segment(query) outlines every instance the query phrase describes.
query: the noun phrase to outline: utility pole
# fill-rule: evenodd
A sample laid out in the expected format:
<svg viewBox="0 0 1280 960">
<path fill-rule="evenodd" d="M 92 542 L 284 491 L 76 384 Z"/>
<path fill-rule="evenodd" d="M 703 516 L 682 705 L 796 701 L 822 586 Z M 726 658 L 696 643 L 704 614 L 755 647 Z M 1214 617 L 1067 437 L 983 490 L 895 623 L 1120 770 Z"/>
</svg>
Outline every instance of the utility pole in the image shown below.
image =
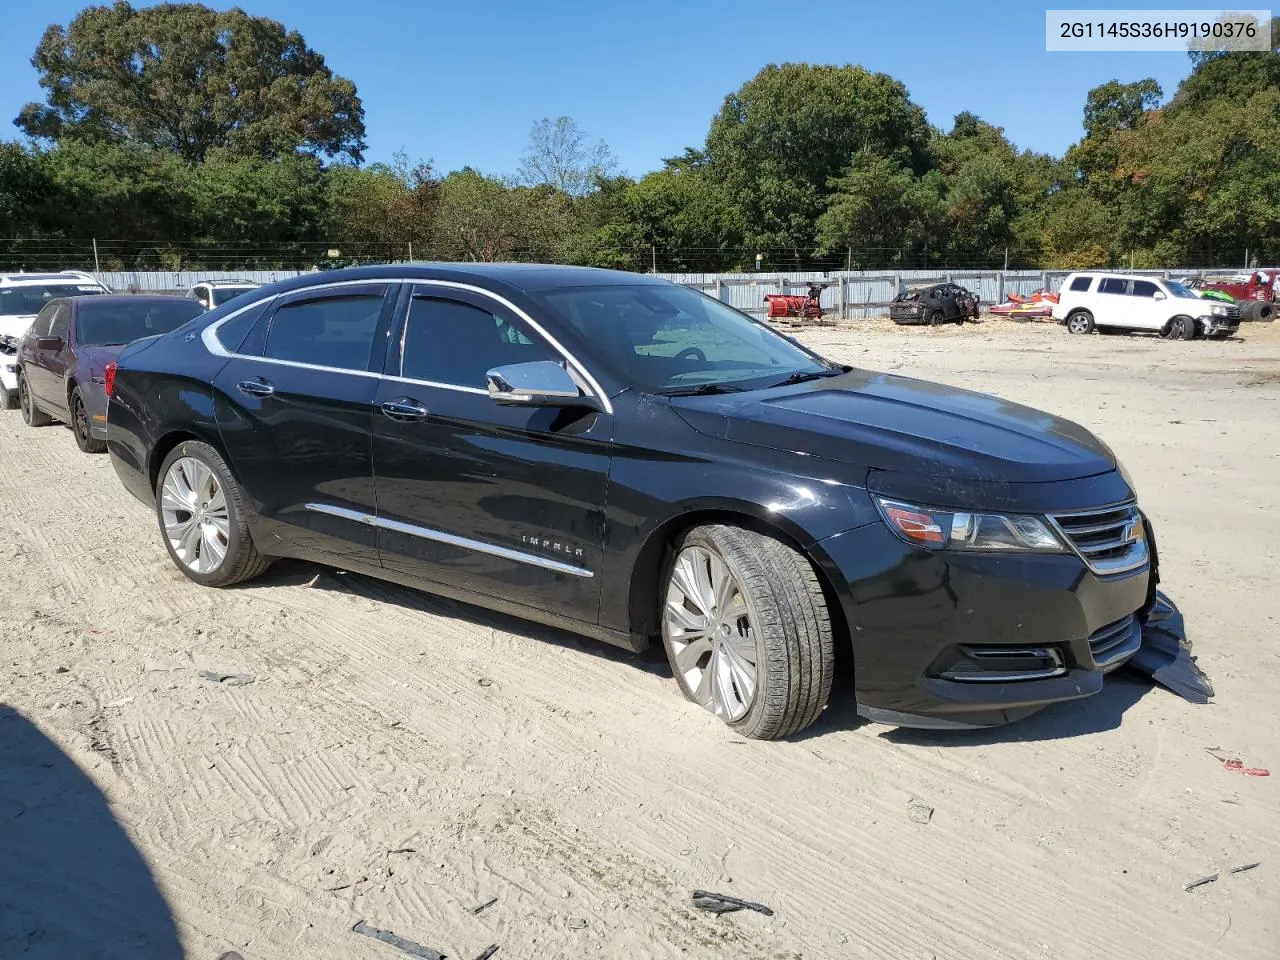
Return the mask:
<svg viewBox="0 0 1280 960">
<path fill-rule="evenodd" d="M 1004 249 L 1004 265 L 1003 270 L 1006 271 L 1008 270 L 1008 248 L 1007 245 Z"/>
<path fill-rule="evenodd" d="M 92 239 L 95 268 L 95 274 L 101 273 L 99 259 L 96 237 Z"/>
<path fill-rule="evenodd" d="M 651 272 L 656 274 L 656 245 L 651 244 L 651 262 L 652 268 Z"/>
<path fill-rule="evenodd" d="M 409 262 L 413 262 L 414 258 L 413 253 L 412 243 L 411 239 L 408 243 L 408 258 Z"/>
<path fill-rule="evenodd" d="M 851 272 L 851 247 L 847 247 L 846 268 L 846 272 Z"/>
</svg>

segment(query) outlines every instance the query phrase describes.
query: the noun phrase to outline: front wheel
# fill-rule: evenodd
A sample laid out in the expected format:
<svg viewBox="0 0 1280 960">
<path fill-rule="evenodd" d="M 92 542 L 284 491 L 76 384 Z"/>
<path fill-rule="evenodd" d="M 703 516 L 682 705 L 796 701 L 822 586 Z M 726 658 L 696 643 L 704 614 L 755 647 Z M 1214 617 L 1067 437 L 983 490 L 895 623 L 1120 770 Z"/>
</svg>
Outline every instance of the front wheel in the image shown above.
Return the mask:
<svg viewBox="0 0 1280 960">
<path fill-rule="evenodd" d="M 78 446 L 81 451 L 87 453 L 101 453 L 106 451 L 106 442 L 93 437 L 87 410 L 79 387 L 75 387 L 72 392 L 70 402 L 71 425 Z"/>
<path fill-rule="evenodd" d="M 1165 327 L 1161 331 L 1161 336 L 1166 339 L 1188 341 L 1196 338 L 1197 328 L 1196 322 L 1191 317 L 1183 316 L 1178 316 L 1169 320 Z"/>
<path fill-rule="evenodd" d="M 662 617 L 663 644 L 675 678 L 686 697 L 714 714 L 745 737 L 776 740 L 811 725 L 825 708 L 830 692 L 834 663 L 831 621 L 817 573 L 805 557 L 776 539 L 736 527 L 716 525 L 694 528 L 677 545 L 665 572 Z"/>
<path fill-rule="evenodd" d="M 156 497 L 156 510 L 161 533 L 173 563 L 190 579 L 205 586 L 216 587 L 229 586 L 258 576 L 270 565 L 270 559 L 262 556 L 255 547 L 246 523 L 239 488 L 218 451 L 210 445 L 196 441 L 187 441 L 180 444 L 167 456 L 160 469 Z"/>
<path fill-rule="evenodd" d="M 1072 313 L 1067 319 L 1066 323 L 1069 334 L 1083 335 L 1091 333 L 1094 329 L 1094 319 L 1091 313 L 1084 310 Z"/>
</svg>

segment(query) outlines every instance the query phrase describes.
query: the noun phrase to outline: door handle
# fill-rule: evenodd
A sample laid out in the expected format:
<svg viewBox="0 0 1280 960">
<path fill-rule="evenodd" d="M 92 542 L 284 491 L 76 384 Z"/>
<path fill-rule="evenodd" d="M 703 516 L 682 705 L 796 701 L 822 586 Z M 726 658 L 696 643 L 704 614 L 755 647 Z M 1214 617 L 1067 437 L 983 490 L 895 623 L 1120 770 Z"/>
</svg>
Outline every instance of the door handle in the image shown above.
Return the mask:
<svg viewBox="0 0 1280 960">
<path fill-rule="evenodd" d="M 428 415 L 428 409 L 413 398 L 401 397 L 383 402 L 381 408 L 385 416 L 397 422 L 409 422 L 425 420 Z"/>
<path fill-rule="evenodd" d="M 237 383 L 237 389 L 241 392 L 247 395 L 257 397 L 268 397 L 274 394 L 274 386 L 261 380 L 245 380 Z"/>
</svg>

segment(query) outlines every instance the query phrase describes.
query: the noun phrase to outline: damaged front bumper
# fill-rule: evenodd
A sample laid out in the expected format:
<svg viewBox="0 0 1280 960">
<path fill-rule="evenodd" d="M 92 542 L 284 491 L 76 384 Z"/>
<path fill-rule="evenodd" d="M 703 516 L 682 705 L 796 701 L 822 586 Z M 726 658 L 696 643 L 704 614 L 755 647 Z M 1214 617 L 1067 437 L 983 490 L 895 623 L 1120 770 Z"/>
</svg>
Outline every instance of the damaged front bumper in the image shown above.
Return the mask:
<svg viewBox="0 0 1280 960">
<path fill-rule="evenodd" d="M 853 604 L 845 609 L 854 649 L 854 681 L 859 713 L 868 719 L 898 726 L 936 729 L 990 727 L 1017 720 L 1054 703 L 1084 698 L 1101 692 L 1106 675 L 1129 664 L 1181 694 L 1200 689 L 1205 700 L 1213 692 L 1195 666 L 1175 607 L 1156 591 L 1159 561 L 1148 525 L 1148 564 L 1122 576 L 1097 576 L 1071 555 L 1003 557 L 923 552 L 904 546 L 895 558 L 893 534 L 872 525 L 823 542 L 839 568 L 859 570 L 859 578 L 850 578 Z M 888 557 L 882 574 L 866 577 L 865 557 Z"/>
<path fill-rule="evenodd" d="M 1201 334 L 1208 338 L 1228 337 L 1237 334 L 1241 321 L 1237 318 L 1207 315 L 1198 318 Z"/>
</svg>

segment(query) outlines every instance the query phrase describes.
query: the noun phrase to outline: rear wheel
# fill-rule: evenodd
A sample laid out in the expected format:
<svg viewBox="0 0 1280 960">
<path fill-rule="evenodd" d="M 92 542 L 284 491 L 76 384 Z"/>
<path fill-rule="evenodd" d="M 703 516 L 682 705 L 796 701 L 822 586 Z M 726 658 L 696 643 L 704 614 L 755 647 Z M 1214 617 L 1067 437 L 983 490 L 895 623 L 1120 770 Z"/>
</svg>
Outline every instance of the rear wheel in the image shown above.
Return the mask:
<svg viewBox="0 0 1280 960">
<path fill-rule="evenodd" d="M 53 419 L 37 407 L 31 394 L 25 377 L 20 374 L 18 384 L 19 404 L 24 422 L 30 427 L 42 427 L 51 424 Z"/>
<path fill-rule="evenodd" d="M 1093 316 L 1088 310 L 1081 310 L 1073 313 L 1067 318 L 1066 325 L 1069 333 L 1079 335 L 1090 334 L 1094 329 L 1095 325 Z"/>
<path fill-rule="evenodd" d="M 931 326 L 937 327 L 942 325 L 945 321 L 945 314 L 940 310 L 934 310 L 929 314 L 927 322 Z"/>
<path fill-rule="evenodd" d="M 206 586 L 224 587 L 256 577 L 270 565 L 270 559 L 261 555 L 255 547 L 246 523 L 240 490 L 219 452 L 210 445 L 194 440 L 178 444 L 161 466 L 156 494 L 156 510 L 161 533 L 172 560 L 189 579 Z"/>
<path fill-rule="evenodd" d="M 663 643 L 675 678 L 685 696 L 751 739 L 773 739 L 786 736 L 813 724 L 828 701 L 834 665 L 831 620 L 816 572 L 805 557 L 776 539 L 736 527 L 717 525 L 694 528 L 678 544 L 665 572 L 662 618 Z"/>
<path fill-rule="evenodd" d="M 88 414 L 79 387 L 75 387 L 71 393 L 70 406 L 71 426 L 78 446 L 83 453 L 101 453 L 106 451 L 106 442 L 93 437 Z"/>
</svg>

